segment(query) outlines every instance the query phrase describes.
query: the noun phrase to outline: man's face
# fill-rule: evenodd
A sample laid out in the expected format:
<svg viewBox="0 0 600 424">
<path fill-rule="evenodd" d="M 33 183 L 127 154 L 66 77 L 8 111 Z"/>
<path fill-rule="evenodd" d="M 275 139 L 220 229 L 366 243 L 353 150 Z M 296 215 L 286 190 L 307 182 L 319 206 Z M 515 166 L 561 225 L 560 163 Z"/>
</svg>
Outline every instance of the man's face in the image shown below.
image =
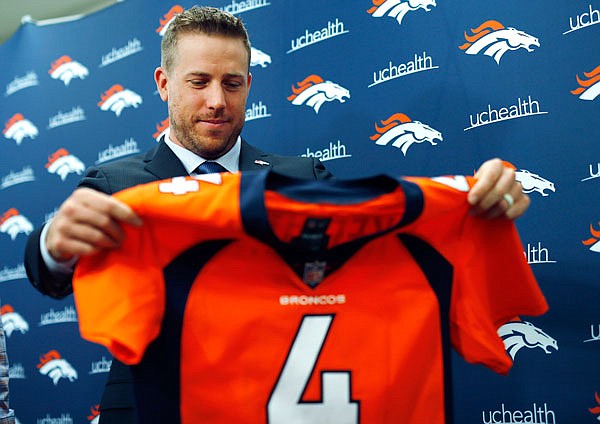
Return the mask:
<svg viewBox="0 0 600 424">
<path fill-rule="evenodd" d="M 165 69 L 159 68 L 155 71 L 155 78 L 159 92 L 163 101 L 168 101 L 171 137 L 172 141 L 207 159 L 215 159 L 228 152 L 235 143 L 245 122 L 245 107 L 251 81 L 251 76 L 248 71 L 248 55 L 241 40 L 219 36 L 200 34 L 183 34 L 179 37 L 174 63 L 168 74 Z"/>
</svg>

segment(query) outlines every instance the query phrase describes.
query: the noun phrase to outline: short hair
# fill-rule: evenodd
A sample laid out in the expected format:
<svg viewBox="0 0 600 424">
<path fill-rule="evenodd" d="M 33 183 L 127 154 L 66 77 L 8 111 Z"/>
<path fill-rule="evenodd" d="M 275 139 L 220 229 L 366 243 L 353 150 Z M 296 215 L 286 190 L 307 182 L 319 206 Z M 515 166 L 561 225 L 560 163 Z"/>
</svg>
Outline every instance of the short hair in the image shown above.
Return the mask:
<svg viewBox="0 0 600 424">
<path fill-rule="evenodd" d="M 251 48 L 248 33 L 241 19 L 229 13 L 213 7 L 204 6 L 204 7 L 193 6 L 193 7 L 182 12 L 176 15 L 168 25 L 165 31 L 161 44 L 161 65 L 166 72 L 170 71 L 175 59 L 177 44 L 180 34 L 197 33 L 211 35 L 218 35 L 242 40 L 248 55 L 248 70 L 250 65 Z"/>
</svg>

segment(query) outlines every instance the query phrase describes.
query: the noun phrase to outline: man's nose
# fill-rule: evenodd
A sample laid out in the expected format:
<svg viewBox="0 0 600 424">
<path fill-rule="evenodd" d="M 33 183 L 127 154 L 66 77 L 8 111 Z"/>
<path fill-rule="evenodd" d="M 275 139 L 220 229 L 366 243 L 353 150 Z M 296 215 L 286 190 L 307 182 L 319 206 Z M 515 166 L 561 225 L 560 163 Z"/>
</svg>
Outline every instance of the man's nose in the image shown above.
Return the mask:
<svg viewBox="0 0 600 424">
<path fill-rule="evenodd" d="M 224 107 L 226 103 L 224 89 L 218 84 L 211 84 L 208 88 L 207 94 L 207 98 L 206 102 L 208 107 L 214 109 L 220 109 Z"/>
</svg>

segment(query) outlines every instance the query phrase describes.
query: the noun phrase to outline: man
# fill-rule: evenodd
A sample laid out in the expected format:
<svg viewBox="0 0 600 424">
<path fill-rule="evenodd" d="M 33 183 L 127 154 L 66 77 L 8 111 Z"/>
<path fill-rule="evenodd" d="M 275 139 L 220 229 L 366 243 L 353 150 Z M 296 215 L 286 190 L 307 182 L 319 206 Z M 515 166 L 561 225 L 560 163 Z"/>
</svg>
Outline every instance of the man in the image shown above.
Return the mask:
<svg viewBox="0 0 600 424">
<path fill-rule="evenodd" d="M 229 172 L 245 171 L 270 167 L 278 172 L 300 178 L 325 179 L 333 177 L 318 159 L 282 156 L 264 153 L 242 140 L 240 136 L 245 117 L 245 106 L 252 78 L 249 72 L 250 46 L 245 28 L 238 18 L 214 8 L 199 8 L 195 7 L 178 15 L 170 24 L 163 38 L 161 48 L 161 66 L 155 70 L 154 76 L 160 96 L 168 105 L 171 133 L 162 139 L 156 148 L 147 153 L 89 169 L 76 190 L 61 206 L 53 220 L 30 236 L 26 249 L 25 264 L 29 278 L 34 286 L 43 293 L 59 299 L 71 293 L 72 266 L 80 256 L 118 247 L 123 239 L 122 223 L 143 225 L 132 210 L 108 195 L 128 187 L 160 179 L 196 173 L 197 167 L 207 161 L 216 161 Z M 509 218 L 519 217 L 527 208 L 530 201 L 514 178 L 514 172 L 503 166 L 500 160 L 494 159 L 483 164 L 477 174 L 479 181 L 468 195 L 474 213 L 494 217 L 503 215 Z M 135 422 L 131 377 L 128 367 L 114 360 L 100 407 L 102 424 L 113 423 L 123 424 Z"/>
</svg>

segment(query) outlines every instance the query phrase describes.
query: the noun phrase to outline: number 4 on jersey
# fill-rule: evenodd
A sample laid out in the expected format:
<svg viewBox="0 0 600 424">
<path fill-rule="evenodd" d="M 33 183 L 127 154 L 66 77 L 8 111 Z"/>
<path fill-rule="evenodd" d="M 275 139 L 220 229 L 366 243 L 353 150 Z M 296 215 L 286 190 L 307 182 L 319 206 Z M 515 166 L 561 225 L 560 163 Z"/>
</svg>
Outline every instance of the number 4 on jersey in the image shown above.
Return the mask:
<svg viewBox="0 0 600 424">
<path fill-rule="evenodd" d="M 322 397 L 320 402 L 302 402 L 303 393 L 308 384 L 329 331 L 333 319 L 333 315 L 309 315 L 304 316 L 279 378 L 272 393 L 267 407 L 269 424 L 299 424 L 303 423 L 318 424 L 355 424 L 359 422 L 359 402 L 351 400 L 351 385 L 350 372 L 344 371 L 322 371 L 321 376 Z"/>
</svg>

